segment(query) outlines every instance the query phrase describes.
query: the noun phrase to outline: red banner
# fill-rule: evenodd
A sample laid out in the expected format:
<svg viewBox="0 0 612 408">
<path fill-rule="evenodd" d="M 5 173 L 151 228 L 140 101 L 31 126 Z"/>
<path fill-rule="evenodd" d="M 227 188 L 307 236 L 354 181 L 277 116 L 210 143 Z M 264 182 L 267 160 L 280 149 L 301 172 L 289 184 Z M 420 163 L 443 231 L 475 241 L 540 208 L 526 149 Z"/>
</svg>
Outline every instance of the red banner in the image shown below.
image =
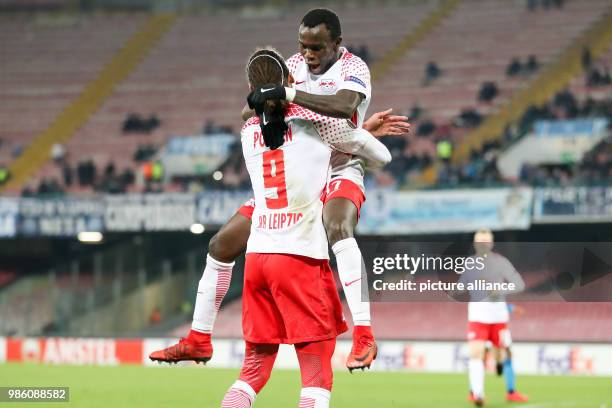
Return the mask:
<svg viewBox="0 0 612 408">
<path fill-rule="evenodd" d="M 33 362 L 53 364 L 100 365 L 142 364 L 143 339 L 127 340 L 103 339 L 75 338 L 55 338 L 6 338 L 6 361 L 13 362 Z"/>
</svg>

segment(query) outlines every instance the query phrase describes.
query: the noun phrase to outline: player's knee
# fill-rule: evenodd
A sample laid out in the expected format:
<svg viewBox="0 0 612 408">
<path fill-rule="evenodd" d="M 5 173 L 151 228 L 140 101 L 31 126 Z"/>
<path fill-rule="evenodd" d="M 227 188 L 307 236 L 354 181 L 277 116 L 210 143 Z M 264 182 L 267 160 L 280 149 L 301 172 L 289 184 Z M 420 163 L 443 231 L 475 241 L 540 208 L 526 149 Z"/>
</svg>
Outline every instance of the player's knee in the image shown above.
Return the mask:
<svg viewBox="0 0 612 408">
<path fill-rule="evenodd" d="M 353 224 L 350 220 L 346 219 L 339 219 L 331 218 L 326 220 L 325 225 L 326 230 L 329 243 L 332 245 L 341 240 L 354 237 Z"/>
<path fill-rule="evenodd" d="M 317 388 L 322 388 L 331 391 L 333 386 L 333 372 L 330 368 L 330 370 L 322 371 L 320 375 L 316 378 L 312 378 L 311 380 L 306 382 L 302 381 L 302 388 L 308 388 L 312 387 Z"/>
<path fill-rule="evenodd" d="M 310 387 L 321 388 L 331 391 L 333 383 L 333 371 L 331 362 L 335 347 L 335 339 L 323 340 L 325 341 L 296 344 L 296 351 L 301 373 L 302 387 L 306 388 Z"/>
<path fill-rule="evenodd" d="M 469 342 L 468 346 L 469 350 L 469 355 L 471 359 L 480 359 L 484 358 L 485 351 L 485 347 L 484 342 L 480 341 L 471 341 L 473 342 Z"/>
<path fill-rule="evenodd" d="M 278 345 L 257 345 L 247 342 L 245 353 L 245 358 L 239 379 L 249 384 L 257 394 L 261 391 L 268 381 L 270 377 L 278 349 Z"/>
<path fill-rule="evenodd" d="M 501 348 L 496 348 L 495 356 L 495 360 L 498 362 L 503 362 L 506 358 L 506 356 L 505 349 Z"/>
</svg>

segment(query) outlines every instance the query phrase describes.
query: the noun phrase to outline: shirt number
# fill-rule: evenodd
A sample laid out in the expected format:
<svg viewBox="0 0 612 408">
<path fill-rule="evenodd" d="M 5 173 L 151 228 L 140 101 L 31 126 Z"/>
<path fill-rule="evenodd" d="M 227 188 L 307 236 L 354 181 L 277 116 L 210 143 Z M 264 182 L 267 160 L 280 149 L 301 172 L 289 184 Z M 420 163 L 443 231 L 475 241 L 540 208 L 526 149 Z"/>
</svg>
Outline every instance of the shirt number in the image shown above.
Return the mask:
<svg viewBox="0 0 612 408">
<path fill-rule="evenodd" d="M 288 203 L 285 177 L 284 158 L 284 153 L 282 149 L 277 149 L 264 152 L 263 155 L 263 166 L 264 188 L 276 188 L 277 198 L 266 198 L 266 204 L 269 209 L 278 209 L 287 208 Z"/>
</svg>

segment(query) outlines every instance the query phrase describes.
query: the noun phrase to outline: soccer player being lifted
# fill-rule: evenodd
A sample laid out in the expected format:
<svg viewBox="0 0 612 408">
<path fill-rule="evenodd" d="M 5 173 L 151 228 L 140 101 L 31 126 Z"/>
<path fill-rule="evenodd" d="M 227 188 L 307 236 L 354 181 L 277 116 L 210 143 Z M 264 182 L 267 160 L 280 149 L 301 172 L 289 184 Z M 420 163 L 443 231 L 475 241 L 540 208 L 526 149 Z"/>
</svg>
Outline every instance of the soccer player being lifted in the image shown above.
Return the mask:
<svg viewBox="0 0 612 408">
<path fill-rule="evenodd" d="M 304 16 L 299 28 L 299 52 L 287 60 L 287 66 L 295 81 L 293 88 L 270 84 L 255 88 L 248 97 L 255 104 L 272 99 L 283 99 L 330 117 L 350 119 L 356 127 L 362 127 L 377 136 L 405 134 L 410 129 L 405 117 L 390 115 L 390 110 L 374 114 L 368 121 L 363 121 L 371 97 L 370 74 L 367 65 L 359 58 L 342 47 L 341 26 L 337 15 L 328 9 L 313 9 Z M 368 286 L 362 271 L 362 257 L 353 234 L 359 218 L 359 211 L 365 199 L 363 182 L 364 164 L 360 156 L 334 152 L 331 159 L 332 173 L 327 189 L 323 218 L 328 240 L 335 255 L 340 279 L 354 324 L 353 345 L 346 363 L 349 369 L 369 367 L 376 356 L 377 348 L 371 328 L 370 303 L 362 300 L 362 285 Z M 151 354 L 151 360 L 172 362 L 184 360 L 207 361 L 212 357 L 211 333 L 219 306 L 228 289 L 234 261 L 245 250 L 251 227 L 251 219 L 255 204 L 251 199 L 220 230 L 211 240 L 205 269 L 198 286 L 192 328 L 188 336 L 177 344 Z M 245 107 L 244 120 L 253 114 Z"/>
<path fill-rule="evenodd" d="M 324 116 L 283 100 L 271 100 L 254 103 L 249 97 L 249 104 L 255 107 L 257 116 L 247 120 L 241 131 L 242 148 L 254 193 L 253 221 L 247 242 L 242 311 L 243 336 L 246 344 L 244 363 L 238 380 L 229 388 L 222 402 L 221 408 L 249 408 L 269 379 L 280 344 L 292 344 L 295 348 L 301 372 L 302 384 L 299 407 L 328 408 L 333 382 L 331 361 L 337 336 L 347 329 L 328 258 L 328 244 L 323 222 L 324 193 L 328 179 L 332 149 L 361 156 L 368 167 L 382 166 L 391 160 L 391 155 L 385 146 L 364 129 L 354 127 L 345 119 L 337 119 Z M 250 58 L 247 67 L 248 80 L 251 87 L 277 83 L 288 86 L 293 80 L 281 56 L 272 49 L 257 50 Z"/>
</svg>

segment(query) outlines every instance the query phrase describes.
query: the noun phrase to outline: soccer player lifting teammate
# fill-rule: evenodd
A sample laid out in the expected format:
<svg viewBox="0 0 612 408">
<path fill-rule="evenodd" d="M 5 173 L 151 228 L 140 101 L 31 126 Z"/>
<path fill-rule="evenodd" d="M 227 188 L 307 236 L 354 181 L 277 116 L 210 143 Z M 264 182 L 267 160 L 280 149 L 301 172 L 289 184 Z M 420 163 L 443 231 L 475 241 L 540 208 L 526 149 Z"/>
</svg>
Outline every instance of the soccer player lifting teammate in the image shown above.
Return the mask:
<svg viewBox="0 0 612 408">
<path fill-rule="evenodd" d="M 243 333 L 246 344 L 245 357 L 239 378 L 228 390 L 222 402 L 222 408 L 248 408 L 269 379 L 280 344 L 294 344 L 297 355 L 302 379 L 299 407 L 328 408 L 333 380 L 331 362 L 337 336 L 347 329 L 328 258 L 328 244 L 323 222 L 323 196 L 328 178 L 332 148 L 350 154 L 359 154 L 369 167 L 381 166 L 392 160 L 389 151 L 366 130 L 352 127 L 348 121 L 320 115 L 286 101 L 275 100 L 254 104 L 257 116 L 248 120 L 241 130 L 242 148 L 254 193 L 253 223 L 247 243 L 242 312 Z M 271 83 L 289 85 L 293 80 L 282 58 L 272 49 L 257 50 L 249 60 L 247 69 L 249 84 L 253 87 Z"/>
<path fill-rule="evenodd" d="M 363 123 L 371 94 L 369 69 L 361 59 L 340 46 L 342 40 L 340 23 L 336 13 L 326 9 L 313 9 L 305 15 L 299 29 L 300 52 L 288 59 L 287 65 L 295 81 L 293 89 L 279 84 L 264 84 L 254 89 L 248 99 L 256 105 L 270 99 L 284 99 L 326 116 L 350 119 L 355 126 L 364 128 L 376 136 L 405 134 L 410 129 L 404 116 L 392 116 L 390 110 L 377 113 Z M 362 256 L 353 235 L 359 216 L 359 210 L 365 199 L 363 182 L 364 164 L 361 157 L 336 151 L 332 153 L 332 177 L 328 184 L 323 219 L 329 242 L 336 257 L 340 279 L 354 323 L 353 346 L 347 360 L 348 369 L 369 367 L 376 355 L 377 350 L 370 324 L 370 306 L 368 301 L 362 301 L 362 285 L 367 285 L 362 274 Z M 234 261 L 245 250 L 251 229 L 251 219 L 255 204 L 251 199 L 220 230 L 210 241 L 205 271 L 199 283 L 192 328 L 188 336 L 175 345 L 151 354 L 151 360 L 172 362 L 184 360 L 207 361 L 212 355 L 211 333 L 219 306 L 228 289 Z M 244 119 L 253 114 L 245 107 Z"/>
</svg>

